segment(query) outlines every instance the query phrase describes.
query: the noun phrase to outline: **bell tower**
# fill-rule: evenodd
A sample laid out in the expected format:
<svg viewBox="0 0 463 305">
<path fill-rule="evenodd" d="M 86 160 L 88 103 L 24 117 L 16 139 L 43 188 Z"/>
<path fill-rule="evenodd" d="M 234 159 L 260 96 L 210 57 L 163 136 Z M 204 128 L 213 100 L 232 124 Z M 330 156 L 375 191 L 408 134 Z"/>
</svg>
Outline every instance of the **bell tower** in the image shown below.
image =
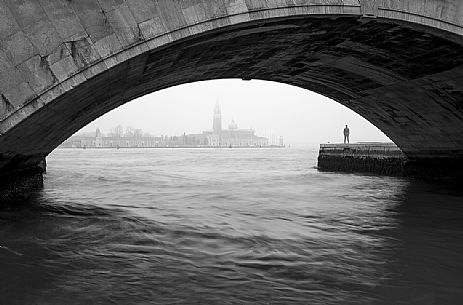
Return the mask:
<svg viewBox="0 0 463 305">
<path fill-rule="evenodd" d="M 218 134 L 221 132 L 222 128 L 222 124 L 221 109 L 218 101 L 217 101 L 214 109 L 213 124 L 213 129 L 214 133 Z"/>
</svg>

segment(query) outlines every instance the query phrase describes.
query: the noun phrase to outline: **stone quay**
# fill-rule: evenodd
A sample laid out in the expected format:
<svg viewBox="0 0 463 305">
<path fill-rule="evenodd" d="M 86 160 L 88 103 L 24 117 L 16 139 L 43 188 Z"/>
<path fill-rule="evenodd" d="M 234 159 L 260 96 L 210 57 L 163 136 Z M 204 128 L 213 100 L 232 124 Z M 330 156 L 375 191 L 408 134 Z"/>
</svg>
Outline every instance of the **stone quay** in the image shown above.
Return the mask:
<svg viewBox="0 0 463 305">
<path fill-rule="evenodd" d="M 440 160 L 430 159 L 425 162 L 409 158 L 393 143 L 356 143 L 352 144 L 321 144 L 320 147 L 318 161 L 318 169 L 321 171 L 326 171 L 350 173 L 369 173 L 381 175 L 401 177 L 409 177 L 436 181 L 455 182 L 459 182 L 463 175 L 460 164 L 449 162 L 444 163 Z"/>
</svg>

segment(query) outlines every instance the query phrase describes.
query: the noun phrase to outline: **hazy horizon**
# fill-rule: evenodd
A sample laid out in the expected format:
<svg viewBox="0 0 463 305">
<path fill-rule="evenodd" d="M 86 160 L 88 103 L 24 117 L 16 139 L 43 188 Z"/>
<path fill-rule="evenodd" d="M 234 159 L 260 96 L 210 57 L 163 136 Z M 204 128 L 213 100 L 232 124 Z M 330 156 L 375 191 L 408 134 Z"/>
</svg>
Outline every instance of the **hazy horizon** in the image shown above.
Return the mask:
<svg viewBox="0 0 463 305">
<path fill-rule="evenodd" d="M 362 142 L 367 141 L 382 142 L 391 141 L 381 131 L 362 117 L 339 103 L 311 91 L 284 84 L 259 80 L 247 81 L 228 79 L 192 83 L 173 87 L 146 95 L 119 107 L 92 122 L 78 132 L 91 132 L 99 128 L 104 133 L 118 125 L 128 126 L 141 129 L 156 136 L 165 135 L 171 136 L 201 132 L 212 129 L 212 116 L 215 103 L 219 101 L 222 112 L 222 125 L 225 129 L 233 119 L 240 128 L 255 129 L 256 135 L 270 138 L 283 136 L 286 145 L 299 146 L 311 146 L 329 142 L 333 143 L 342 142 L 342 129 L 348 124 L 351 131 L 351 142 Z"/>
</svg>

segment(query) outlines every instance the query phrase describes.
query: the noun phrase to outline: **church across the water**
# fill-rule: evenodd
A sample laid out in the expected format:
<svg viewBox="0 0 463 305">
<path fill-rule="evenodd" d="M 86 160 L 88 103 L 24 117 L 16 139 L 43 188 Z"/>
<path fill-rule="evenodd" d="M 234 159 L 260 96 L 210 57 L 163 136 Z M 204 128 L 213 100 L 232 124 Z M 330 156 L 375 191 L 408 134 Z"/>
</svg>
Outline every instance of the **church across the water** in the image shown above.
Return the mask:
<svg viewBox="0 0 463 305">
<path fill-rule="evenodd" d="M 200 142 L 205 143 L 209 146 L 216 147 L 260 147 L 269 146 L 268 138 L 256 136 L 254 129 L 240 129 L 233 119 L 226 130 L 222 128 L 222 118 L 220 104 L 217 102 L 214 109 L 212 129 L 211 131 L 205 131 L 201 134 L 187 136 L 190 137 L 201 138 Z"/>
</svg>

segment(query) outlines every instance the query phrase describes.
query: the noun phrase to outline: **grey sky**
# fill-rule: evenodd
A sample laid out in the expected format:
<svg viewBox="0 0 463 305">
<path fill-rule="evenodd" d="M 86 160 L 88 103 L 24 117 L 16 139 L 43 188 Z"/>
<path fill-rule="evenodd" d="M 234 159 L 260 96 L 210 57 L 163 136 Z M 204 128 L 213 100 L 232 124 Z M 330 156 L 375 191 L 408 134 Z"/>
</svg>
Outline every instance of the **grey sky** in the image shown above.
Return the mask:
<svg viewBox="0 0 463 305">
<path fill-rule="evenodd" d="M 83 128 L 83 131 L 94 131 L 98 126 L 104 133 L 118 124 L 140 128 L 155 135 L 178 135 L 185 133 L 198 133 L 212 128 L 212 116 L 215 103 L 218 99 L 222 109 L 223 127 L 227 127 L 233 118 L 240 128 L 254 128 L 257 135 L 271 137 L 272 134 L 284 137 L 286 144 L 297 146 L 304 146 L 330 142 L 339 142 L 343 140 L 342 132 L 345 124 L 348 124 L 351 130 L 351 142 L 364 141 L 390 141 L 382 132 L 363 118 L 349 109 L 327 98 L 307 90 L 283 84 L 263 81 L 217 80 L 183 85 L 156 92 L 128 103 L 110 112 Z"/>
</svg>

